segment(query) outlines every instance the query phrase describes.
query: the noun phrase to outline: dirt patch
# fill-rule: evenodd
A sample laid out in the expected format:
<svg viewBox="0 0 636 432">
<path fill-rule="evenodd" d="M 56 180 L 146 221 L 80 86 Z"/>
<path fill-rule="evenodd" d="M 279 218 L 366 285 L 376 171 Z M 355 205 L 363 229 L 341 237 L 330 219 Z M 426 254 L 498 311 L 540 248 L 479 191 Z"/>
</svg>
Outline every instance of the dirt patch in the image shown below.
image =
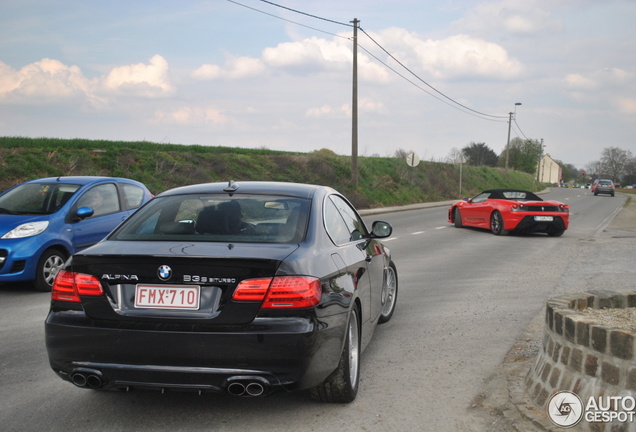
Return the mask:
<svg viewBox="0 0 636 432">
<path fill-rule="evenodd" d="M 636 201 L 633 197 L 629 196 L 623 208 L 619 212 L 612 222 L 609 228 L 614 230 L 636 232 Z"/>
</svg>

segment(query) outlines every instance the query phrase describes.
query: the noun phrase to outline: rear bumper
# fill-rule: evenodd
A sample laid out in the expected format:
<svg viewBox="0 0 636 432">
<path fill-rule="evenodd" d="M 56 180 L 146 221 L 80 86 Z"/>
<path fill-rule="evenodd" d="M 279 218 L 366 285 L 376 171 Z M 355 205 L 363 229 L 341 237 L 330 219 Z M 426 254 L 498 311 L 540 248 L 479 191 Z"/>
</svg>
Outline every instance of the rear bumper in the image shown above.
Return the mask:
<svg viewBox="0 0 636 432">
<path fill-rule="evenodd" d="M 552 216 L 554 220 L 550 222 L 540 221 L 536 221 L 533 216 L 525 216 L 515 225 L 514 230 L 520 232 L 542 232 L 546 233 L 552 230 L 559 231 L 567 230 L 569 220 L 558 216 Z"/>
<path fill-rule="evenodd" d="M 108 389 L 135 388 L 176 389 L 186 390 L 239 393 L 236 389 L 254 382 L 264 390 L 251 395 L 265 394 L 280 388 L 292 390 L 317 386 L 336 369 L 341 354 L 346 326 L 346 314 L 331 316 L 325 321 L 307 317 L 269 318 L 257 318 L 248 326 L 217 331 L 191 331 L 147 330 L 94 327 L 82 312 L 50 312 L 45 325 L 46 344 L 51 367 L 60 377 L 79 386 Z"/>
<path fill-rule="evenodd" d="M 614 189 L 608 188 L 603 188 L 597 187 L 594 191 L 595 194 L 609 194 L 614 195 L 615 191 Z"/>
</svg>

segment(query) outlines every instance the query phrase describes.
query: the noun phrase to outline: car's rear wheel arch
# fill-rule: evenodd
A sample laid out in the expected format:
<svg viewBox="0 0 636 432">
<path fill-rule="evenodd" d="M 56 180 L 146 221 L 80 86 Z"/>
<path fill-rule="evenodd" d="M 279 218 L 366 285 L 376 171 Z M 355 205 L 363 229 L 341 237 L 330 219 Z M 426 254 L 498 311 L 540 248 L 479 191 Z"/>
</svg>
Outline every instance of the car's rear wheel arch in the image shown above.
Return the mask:
<svg viewBox="0 0 636 432">
<path fill-rule="evenodd" d="M 493 234 L 498 235 L 506 235 L 509 233 L 504 228 L 504 220 L 501 214 L 498 210 L 494 210 L 491 214 L 490 221 L 491 230 Z"/>
<path fill-rule="evenodd" d="M 360 359 L 362 348 L 361 340 L 362 336 L 360 302 L 356 299 L 350 312 L 345 332 L 342 353 L 336 369 L 324 382 L 310 389 L 310 394 L 313 399 L 323 402 L 338 403 L 348 403 L 353 401 L 356 397 L 359 386 L 360 374 Z"/>
</svg>

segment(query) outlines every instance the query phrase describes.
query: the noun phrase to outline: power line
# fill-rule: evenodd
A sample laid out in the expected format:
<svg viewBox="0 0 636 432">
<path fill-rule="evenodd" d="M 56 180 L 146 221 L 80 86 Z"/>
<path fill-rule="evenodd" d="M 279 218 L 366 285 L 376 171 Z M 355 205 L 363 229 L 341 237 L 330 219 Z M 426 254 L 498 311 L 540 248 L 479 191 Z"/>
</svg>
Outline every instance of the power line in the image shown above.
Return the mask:
<svg viewBox="0 0 636 432">
<path fill-rule="evenodd" d="M 287 19 L 280 17 L 252 7 L 246 5 L 233 0 L 226 0 L 226 1 L 262 14 L 284 21 L 303 27 L 319 32 L 327 34 L 332 36 L 341 38 L 345 39 L 349 39 L 349 38 L 313 27 L 300 23 Z M 265 3 L 270 3 L 269 1 Z"/>
<path fill-rule="evenodd" d="M 485 120 L 498 121 L 492 119 L 508 119 L 508 116 L 500 116 L 484 113 L 471 108 L 459 102 L 440 91 L 427 82 L 406 66 L 368 34 L 365 30 L 359 27 L 362 32 L 387 55 L 418 80 L 445 99 L 442 99 L 431 93 L 415 83 L 400 73 L 366 49 L 362 47 L 362 49 L 379 62 L 405 80 L 434 98 L 448 105 L 458 109 L 463 112 Z M 338 21 L 322 17 L 278 4 L 268 0 L 258 0 L 264 3 L 295 13 L 315 19 L 352 28 L 351 24 Z M 233 0 L 227 0 L 227 1 L 284 21 L 334 36 L 349 39 L 342 36 L 308 26 L 273 15 L 237 2 Z M 446 101 L 452 102 L 455 106 Z"/>
<path fill-rule="evenodd" d="M 516 118 L 513 119 L 513 120 L 517 130 L 518 130 L 519 134 L 523 136 L 527 141 L 528 139 L 521 129 L 516 121 Z"/>
<path fill-rule="evenodd" d="M 294 9 L 266 0 L 260 0 L 261 2 L 269 4 L 295 13 L 303 15 L 320 20 L 348 27 L 354 27 L 350 24 L 337 21 L 321 17 L 307 13 Z"/>
<path fill-rule="evenodd" d="M 394 56 L 390 53 L 375 40 L 363 29 L 360 30 L 383 51 L 391 58 L 395 61 L 412 75 L 427 86 L 445 98 L 459 106 L 480 115 L 488 117 L 499 118 L 503 119 L 508 117 L 506 116 L 500 116 L 492 115 L 480 112 L 466 106 L 460 103 L 441 92 L 421 78 L 411 70 L 407 67 Z"/>
<path fill-rule="evenodd" d="M 472 112 L 462 110 L 459 106 L 453 105 L 447 101 L 428 91 L 424 88 L 411 80 L 399 72 L 365 48 L 359 44 L 358 46 L 369 55 L 397 75 L 420 90 L 426 93 L 430 96 L 447 105 L 455 109 L 457 109 L 465 113 L 479 118 L 485 120 L 498 122 L 502 121 L 494 119 L 482 117 Z"/>
</svg>

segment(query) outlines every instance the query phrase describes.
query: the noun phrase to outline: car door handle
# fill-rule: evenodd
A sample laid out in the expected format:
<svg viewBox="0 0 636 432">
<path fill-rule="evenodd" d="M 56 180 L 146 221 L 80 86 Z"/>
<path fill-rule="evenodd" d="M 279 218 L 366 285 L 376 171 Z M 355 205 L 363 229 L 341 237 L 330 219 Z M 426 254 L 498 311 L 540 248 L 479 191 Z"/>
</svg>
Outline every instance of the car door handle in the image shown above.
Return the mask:
<svg viewBox="0 0 636 432">
<path fill-rule="evenodd" d="M 367 262 L 371 262 L 373 257 L 372 256 L 367 254 L 365 258 L 366 263 Z"/>
</svg>

